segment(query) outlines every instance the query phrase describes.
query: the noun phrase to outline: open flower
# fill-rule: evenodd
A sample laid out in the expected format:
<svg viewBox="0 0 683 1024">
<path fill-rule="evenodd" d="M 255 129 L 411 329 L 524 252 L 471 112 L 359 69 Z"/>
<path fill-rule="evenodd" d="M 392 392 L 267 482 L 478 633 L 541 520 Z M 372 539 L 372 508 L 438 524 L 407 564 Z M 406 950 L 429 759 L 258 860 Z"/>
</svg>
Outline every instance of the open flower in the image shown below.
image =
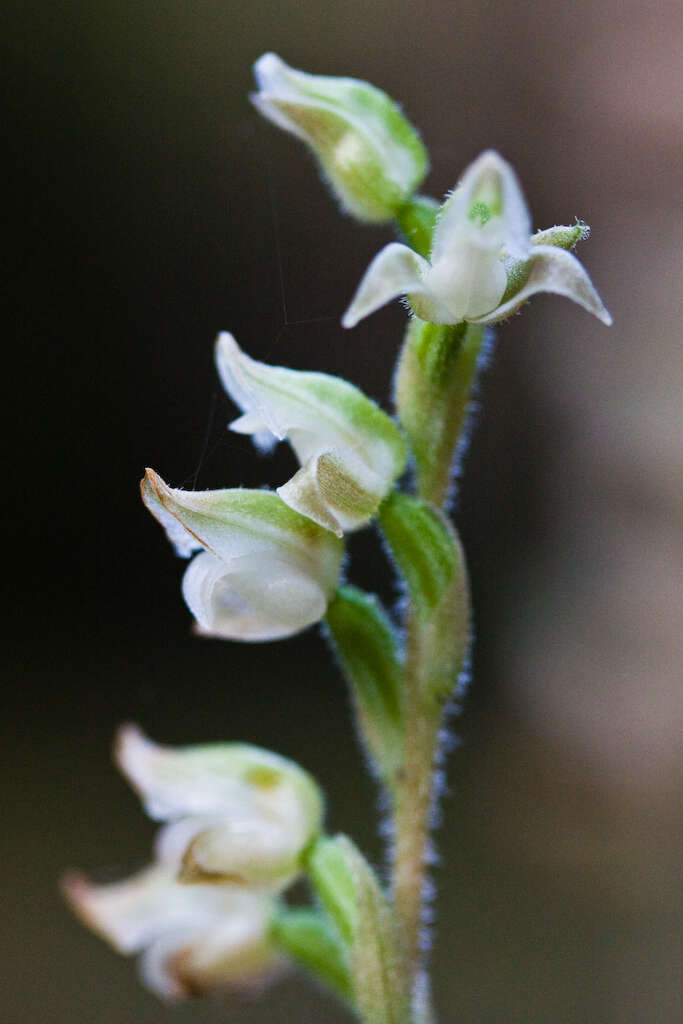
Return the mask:
<svg viewBox="0 0 683 1024">
<path fill-rule="evenodd" d="M 298 765 L 271 752 L 245 744 L 231 743 L 173 748 L 156 745 L 132 725 L 121 729 L 116 746 L 117 763 L 141 797 L 149 816 L 170 823 L 159 839 L 159 852 L 165 860 L 182 850 L 182 877 L 186 880 L 203 879 L 279 890 L 292 881 L 300 870 L 302 853 L 321 828 L 323 805 L 318 785 Z"/>
<path fill-rule="evenodd" d="M 66 897 L 82 920 L 122 954 L 141 953 L 140 967 L 144 983 L 166 999 L 197 994 L 216 988 L 250 988 L 266 982 L 281 962 L 269 935 L 279 892 L 293 881 L 301 870 L 302 854 L 320 832 L 323 806 L 319 787 L 299 766 L 271 752 L 243 744 L 217 744 L 174 749 L 156 745 L 133 726 L 121 728 L 115 749 L 119 766 L 141 796 L 151 817 L 169 823 L 158 833 L 153 864 L 122 882 L 97 887 L 80 875 L 69 875 L 62 884 Z"/>
<path fill-rule="evenodd" d="M 340 536 L 346 531 L 363 526 L 374 514 L 407 462 L 405 442 L 393 421 L 359 390 L 342 379 L 324 374 L 270 366 L 253 360 L 243 353 L 230 333 L 219 334 L 216 346 L 216 363 L 223 385 L 244 414 L 230 425 L 232 430 L 252 435 L 258 447 L 266 449 L 284 438 L 289 440 L 302 466 L 293 478 L 276 491 L 287 505 Z"/>
<path fill-rule="evenodd" d="M 182 883 L 177 880 L 177 865 L 167 856 L 122 882 L 99 886 L 76 874 L 68 876 L 63 883 L 63 890 L 70 904 L 84 923 L 123 954 L 140 953 L 140 973 L 145 984 L 164 999 L 175 999 L 225 987 L 240 989 L 262 984 L 278 965 L 278 959 L 269 938 L 269 930 L 274 911 L 274 897 L 264 893 L 227 886 Z"/>
<path fill-rule="evenodd" d="M 337 586 L 343 551 L 341 542 L 327 530 L 291 509 L 274 492 L 243 489 L 232 489 L 197 492 L 171 488 L 154 472 L 148 469 L 140 487 L 144 503 L 165 529 L 180 556 L 188 557 L 194 550 L 203 549 L 191 562 L 183 578 L 183 595 L 198 624 L 199 632 L 208 635 L 251 642 L 288 637 L 322 618 Z"/>
<path fill-rule="evenodd" d="M 266 53 L 255 63 L 254 71 L 259 91 L 250 97 L 261 114 L 280 127 L 300 138 L 310 147 L 343 207 L 361 221 L 378 222 L 392 219 L 396 212 L 410 197 L 428 170 L 428 157 L 416 131 L 403 116 L 398 106 L 380 89 L 357 79 L 313 75 L 292 69 L 273 53 Z"/>
<path fill-rule="evenodd" d="M 416 317 L 435 324 L 453 324 L 465 321 L 487 324 L 509 316 L 534 293 L 544 291 L 568 296 L 608 325 L 611 319 L 580 262 L 570 253 L 552 244 L 534 244 L 531 233 L 529 213 L 515 172 L 495 151 L 484 152 L 465 172 L 459 185 L 442 207 L 435 228 L 429 261 L 403 244 L 392 243 L 383 248 L 370 265 L 341 323 L 348 328 L 392 299 L 405 295 Z"/>
</svg>

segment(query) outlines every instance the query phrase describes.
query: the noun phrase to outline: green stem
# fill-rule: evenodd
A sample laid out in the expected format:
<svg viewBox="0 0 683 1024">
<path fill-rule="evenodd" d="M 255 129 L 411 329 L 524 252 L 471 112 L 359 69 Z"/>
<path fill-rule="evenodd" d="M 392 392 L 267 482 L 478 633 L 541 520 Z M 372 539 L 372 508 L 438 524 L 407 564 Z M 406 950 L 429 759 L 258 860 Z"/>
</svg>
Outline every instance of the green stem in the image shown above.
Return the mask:
<svg viewBox="0 0 683 1024">
<path fill-rule="evenodd" d="M 420 940 L 429 836 L 429 823 L 433 794 L 433 772 L 441 713 L 441 707 L 425 707 L 423 682 L 424 662 L 424 637 L 416 616 L 410 615 L 406 624 L 406 657 L 404 683 L 404 719 L 406 724 L 403 767 L 396 789 L 394 809 L 394 850 L 392 874 L 393 901 L 400 929 L 407 973 L 415 979 L 423 968 L 420 947 Z"/>
<path fill-rule="evenodd" d="M 394 819 L 393 899 L 402 939 L 406 969 L 414 980 L 424 969 L 420 944 L 431 814 L 434 798 L 434 771 L 438 748 L 444 696 L 454 689 L 467 645 L 468 622 L 466 572 L 461 561 L 460 584 L 451 586 L 430 610 L 420 605 L 419 590 L 406 576 L 412 599 L 405 618 L 406 654 L 403 691 L 404 757 L 395 792 Z M 431 507 L 442 508 L 448 499 L 454 460 L 464 432 L 485 330 L 479 325 L 438 326 L 414 319 L 409 323 L 396 375 L 396 405 L 414 455 L 417 495 Z M 423 1004 L 415 1007 L 416 1024 L 434 1024 L 427 975 L 422 976 Z M 402 534 L 389 517 L 396 504 L 386 504 L 381 523 L 405 575 L 395 544 Z M 423 525 L 404 519 L 415 544 L 430 547 Z M 410 545 L 404 546 L 409 561 L 418 566 L 419 550 L 410 556 Z"/>
</svg>

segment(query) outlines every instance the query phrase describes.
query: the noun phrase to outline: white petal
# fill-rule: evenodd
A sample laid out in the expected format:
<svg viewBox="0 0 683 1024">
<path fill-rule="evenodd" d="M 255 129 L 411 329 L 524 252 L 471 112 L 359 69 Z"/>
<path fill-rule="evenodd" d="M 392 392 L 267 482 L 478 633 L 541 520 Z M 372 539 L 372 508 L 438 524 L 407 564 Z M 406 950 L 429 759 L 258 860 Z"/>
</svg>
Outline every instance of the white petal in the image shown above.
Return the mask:
<svg viewBox="0 0 683 1024">
<path fill-rule="evenodd" d="M 248 787 L 240 778 L 240 761 L 234 751 L 235 745 L 224 745 L 210 749 L 208 755 L 205 747 L 174 748 L 157 744 L 144 735 L 138 727 L 128 724 L 119 729 L 115 746 L 115 758 L 120 769 L 133 785 L 142 798 L 151 817 L 162 820 L 179 818 L 183 816 L 222 813 L 240 813 L 251 805 L 251 795 Z"/>
<path fill-rule="evenodd" d="M 423 319 L 426 311 L 430 323 L 455 323 L 487 313 L 497 306 L 505 291 L 507 280 L 506 272 L 497 250 L 491 250 L 475 245 L 467 245 L 461 253 L 454 252 L 449 259 L 442 259 L 429 270 L 428 281 L 432 292 L 440 297 L 442 309 L 430 308 L 425 309 L 421 303 L 414 304 L 415 313 Z"/>
<path fill-rule="evenodd" d="M 155 818 L 191 820 L 192 824 L 179 824 L 172 829 L 162 830 L 158 842 L 158 854 L 166 860 L 171 871 L 185 852 L 184 842 L 191 843 L 198 832 L 225 821 L 245 822 L 258 819 L 271 824 L 280 822 L 289 834 L 297 833 L 298 837 L 319 827 L 322 814 L 321 797 L 317 785 L 298 765 L 269 751 L 246 744 L 232 743 L 201 745 L 179 748 L 168 747 L 151 742 L 136 726 L 128 725 L 120 729 L 115 750 L 117 763 L 145 802 L 150 814 Z"/>
<path fill-rule="evenodd" d="M 508 255 L 526 259 L 530 248 L 531 223 L 527 206 L 518 180 L 511 166 L 495 151 L 489 150 L 480 155 L 465 171 L 456 190 L 444 205 L 435 229 L 430 262 L 434 264 L 461 252 L 464 244 L 479 236 L 479 244 L 495 250 L 503 245 Z M 493 206 L 500 205 L 501 209 L 481 228 L 470 220 L 470 210 L 477 197 Z"/>
<path fill-rule="evenodd" d="M 235 403 L 246 413 L 253 416 L 252 424 L 258 424 L 257 430 L 268 429 L 277 439 L 282 440 L 285 436 L 285 429 L 278 419 L 272 402 L 264 401 L 263 385 L 259 388 L 260 379 L 259 368 L 264 365 L 251 360 L 239 347 L 233 336 L 228 332 L 221 332 L 218 337 L 215 349 L 216 365 L 223 384 Z M 243 425 L 239 429 L 245 430 Z"/>
<path fill-rule="evenodd" d="M 266 453 L 270 452 L 280 438 L 276 437 L 260 419 L 257 413 L 248 412 L 234 420 L 229 425 L 229 429 L 234 432 L 252 436 L 252 439 L 255 445 L 261 452 Z"/>
<path fill-rule="evenodd" d="M 218 896 L 205 887 L 180 885 L 175 879 L 175 869 L 164 864 L 152 866 L 121 882 L 102 886 L 92 885 L 84 876 L 75 875 L 66 879 L 63 888 L 69 902 L 80 918 L 120 952 L 131 953 L 142 949 L 156 938 L 173 929 L 202 926 L 214 919 L 224 901 L 219 890 Z"/>
<path fill-rule="evenodd" d="M 424 281 L 425 272 L 429 270 L 429 263 L 408 247 L 399 243 L 391 243 L 378 253 L 368 268 L 349 306 L 342 319 L 342 325 L 347 328 L 353 327 L 361 320 L 394 298 L 412 293 L 418 294 L 427 290 Z"/>
<path fill-rule="evenodd" d="M 231 559 L 226 563 L 204 551 L 192 561 L 183 578 L 183 595 L 198 624 L 200 631 L 205 635 L 245 641 L 265 641 L 288 637 L 316 622 L 325 614 L 328 593 L 316 578 L 303 572 L 292 563 L 279 560 L 271 553 Z"/>
<path fill-rule="evenodd" d="M 576 257 L 569 252 L 552 246 L 537 246 L 533 250 L 530 260 L 531 268 L 527 282 L 512 298 L 487 316 L 479 318 L 479 322 L 490 322 L 504 318 L 509 315 L 534 294 L 540 292 L 546 292 L 566 296 L 579 304 L 607 325 L 612 323 L 611 316 L 603 304 L 586 271 Z"/>
</svg>

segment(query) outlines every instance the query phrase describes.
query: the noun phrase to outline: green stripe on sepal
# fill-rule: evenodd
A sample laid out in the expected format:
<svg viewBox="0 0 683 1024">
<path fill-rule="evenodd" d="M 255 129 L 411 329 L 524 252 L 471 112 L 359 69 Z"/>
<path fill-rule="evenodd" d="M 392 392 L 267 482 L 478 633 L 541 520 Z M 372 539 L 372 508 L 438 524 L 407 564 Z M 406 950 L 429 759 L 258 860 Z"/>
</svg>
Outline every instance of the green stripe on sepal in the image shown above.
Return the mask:
<svg viewBox="0 0 683 1024">
<path fill-rule="evenodd" d="M 282 906 L 274 919 L 271 928 L 271 935 L 275 943 L 292 958 L 325 983 L 339 996 L 347 1002 L 352 1002 L 353 996 L 346 950 L 337 933 L 326 916 L 321 911 L 310 908 L 300 909 L 289 909 Z"/>
<path fill-rule="evenodd" d="M 460 551 L 444 518 L 435 508 L 418 498 L 395 492 L 382 505 L 380 511 L 381 525 L 393 555 L 408 586 L 412 600 L 419 614 L 428 614 L 439 602 L 453 581 L 461 566 Z"/>
<path fill-rule="evenodd" d="M 356 1010 L 365 1024 L 410 1024 L 411 1018 L 408 991 L 410 980 L 401 973 L 395 920 L 376 874 L 361 853 L 348 837 L 339 835 L 333 838 L 321 838 L 315 845 L 309 858 L 309 870 L 312 882 L 322 903 L 334 922 L 347 945 L 351 982 Z"/>
<path fill-rule="evenodd" d="M 401 702 L 402 680 L 402 665 L 399 657 L 397 637 L 388 616 L 377 598 L 351 586 L 341 586 L 328 607 L 326 618 L 331 638 L 351 687 L 360 730 L 369 752 L 383 778 L 390 784 L 398 768 L 402 757 L 403 733 Z"/>
</svg>

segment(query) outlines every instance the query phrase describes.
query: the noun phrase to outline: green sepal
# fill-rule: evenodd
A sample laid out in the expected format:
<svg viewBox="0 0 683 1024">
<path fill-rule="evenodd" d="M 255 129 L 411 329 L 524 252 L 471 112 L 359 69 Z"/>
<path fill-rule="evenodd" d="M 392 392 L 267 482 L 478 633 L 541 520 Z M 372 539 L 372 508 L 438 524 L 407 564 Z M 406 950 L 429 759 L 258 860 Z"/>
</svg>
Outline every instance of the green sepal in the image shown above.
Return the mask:
<svg viewBox="0 0 683 1024">
<path fill-rule="evenodd" d="M 578 242 L 586 240 L 590 234 L 590 226 L 581 221 L 577 221 L 577 223 L 570 226 L 558 225 L 536 232 L 531 238 L 532 245 L 549 245 L 568 250 L 574 249 Z"/>
<path fill-rule="evenodd" d="M 536 232 L 531 238 L 531 243 L 535 246 L 551 246 L 569 251 L 575 248 L 578 242 L 586 240 L 590 234 L 590 227 L 582 221 L 577 221 L 576 225 L 568 226 L 559 225 Z M 500 300 L 501 305 L 509 301 L 524 287 L 530 276 L 532 265 L 532 260 L 511 260 L 506 260 L 506 267 L 507 281 L 505 290 Z M 510 315 L 509 311 L 506 316 Z"/>
<path fill-rule="evenodd" d="M 439 203 L 429 197 L 420 195 L 415 195 L 397 210 L 395 216 L 398 227 L 407 244 L 425 258 L 429 256 L 432 245 L 432 237 L 440 207 Z"/>
<path fill-rule="evenodd" d="M 351 983 L 357 1012 L 365 1024 L 411 1024 L 408 990 L 411 981 L 401 973 L 395 921 L 381 886 L 374 871 L 352 841 L 342 834 L 332 838 L 322 838 L 315 844 L 309 859 L 310 876 L 320 900 L 334 922 L 347 946 Z"/>
<path fill-rule="evenodd" d="M 338 934 L 325 914 L 318 910 L 310 908 L 292 909 L 280 907 L 272 923 L 271 935 L 274 942 L 293 959 L 325 983 L 346 1002 L 352 1001 L 353 997 L 346 950 Z"/>
<path fill-rule="evenodd" d="M 328 607 L 326 618 L 333 644 L 350 685 L 360 731 L 378 771 L 388 784 L 392 782 L 401 760 L 403 740 L 403 730 L 401 704 L 402 670 L 396 634 L 387 614 L 376 597 L 352 586 L 341 586 Z"/>
</svg>

